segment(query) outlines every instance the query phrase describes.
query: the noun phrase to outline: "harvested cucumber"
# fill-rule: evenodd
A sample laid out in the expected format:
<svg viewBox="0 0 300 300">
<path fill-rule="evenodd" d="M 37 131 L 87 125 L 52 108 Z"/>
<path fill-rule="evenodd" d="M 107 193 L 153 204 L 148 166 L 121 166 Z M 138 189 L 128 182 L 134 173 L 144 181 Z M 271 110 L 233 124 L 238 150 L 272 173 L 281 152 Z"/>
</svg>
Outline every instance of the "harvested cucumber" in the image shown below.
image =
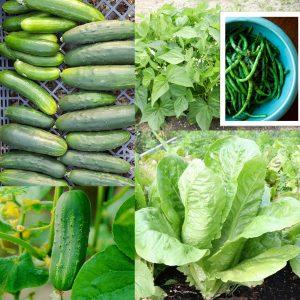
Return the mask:
<svg viewBox="0 0 300 300">
<path fill-rule="evenodd" d="M 69 150 L 62 156 L 57 159 L 67 166 L 72 166 L 81 168 L 86 169 L 98 171 L 118 174 L 122 174 L 127 173 L 130 169 L 130 164 L 126 161 L 120 158 L 109 155 L 110 154 L 100 153 L 82 152 Z"/>
<path fill-rule="evenodd" d="M 30 65 L 19 60 L 17 60 L 14 64 L 14 66 L 17 72 L 18 73 L 23 76 L 32 80 L 43 81 L 49 81 L 58 79 L 60 75 L 60 69 L 53 67 L 39 67 Z"/>
<path fill-rule="evenodd" d="M 62 37 L 62 40 L 67 43 L 77 44 L 85 44 L 108 41 L 119 40 L 134 39 L 134 23 L 129 21 L 107 20 L 108 21 L 94 22 L 85 24 L 74 28 L 64 33 Z"/>
<path fill-rule="evenodd" d="M 15 0 L 8 0 L 10 1 L 6 1 L 2 6 L 3 11 L 8 14 L 20 14 L 28 12 L 29 12 L 33 9 L 31 9 L 25 5 L 23 5 L 19 3 Z"/>
<path fill-rule="evenodd" d="M 59 116 L 56 122 L 56 127 L 60 130 L 73 132 L 76 131 L 91 131 L 108 130 L 119 129 L 127 127 L 133 125 L 135 121 L 135 112 L 134 105 L 121 105 L 117 106 L 112 106 L 96 108 L 85 110 L 70 112 L 63 115 Z"/>
<path fill-rule="evenodd" d="M 59 104 L 60 108 L 64 111 L 73 111 L 77 110 L 84 109 L 99 107 L 109 105 L 114 103 L 116 99 L 114 95 L 94 92 L 77 92 L 79 93 L 75 93 L 67 95 L 60 99 L 59 100 Z"/>
<path fill-rule="evenodd" d="M 42 11 L 65 18 L 71 20 L 85 23 L 104 20 L 103 14 L 93 6 L 82 2 L 77 0 L 64 0 L 66 1 L 58 0 L 24 0 L 25 4 L 29 7 L 33 9 Z"/>
<path fill-rule="evenodd" d="M 122 65 L 124 66 L 89 66 L 69 68 L 64 70 L 61 75 L 63 82 L 71 86 L 86 90 L 99 91 L 103 91 L 124 89 L 133 88 L 135 85 L 135 66 Z"/>
<path fill-rule="evenodd" d="M 0 155 L 0 167 L 7 169 L 15 169 L 31 171 L 45 174 L 55 178 L 63 178 L 66 172 L 66 167 L 62 163 L 58 161 L 54 158 L 44 155 L 37 154 L 33 154 L 28 152 L 14 151 L 16 152 L 10 152 Z"/>
<path fill-rule="evenodd" d="M 49 275 L 51 282 L 55 288 L 60 291 L 63 291 L 71 289 L 75 278 L 85 260 L 87 251 L 90 226 L 91 210 L 91 205 L 88 197 L 82 190 L 72 190 L 62 194 L 55 209 L 54 239 L 51 256 L 51 263 Z"/>
<path fill-rule="evenodd" d="M 59 50 L 59 45 L 55 42 L 43 39 L 37 39 L 36 36 L 27 36 L 23 34 L 13 33 L 8 35 L 5 39 L 5 41 L 8 47 L 14 50 L 38 56 L 52 56 L 56 55 Z"/>
<path fill-rule="evenodd" d="M 68 186 L 68 184 L 65 180 L 61 179 L 56 179 L 46 175 L 34 172 L 29 171 L 17 170 L 5 170 L 0 173 L 0 181 L 3 185 L 8 186 Z"/>
<path fill-rule="evenodd" d="M 44 154 L 56 157 L 64 155 L 67 150 L 67 145 L 65 141 L 60 137 L 44 130 L 35 128 L 30 126 L 15 124 L 8 124 L 0 127 L 0 140 L 4 143 L 16 149 L 21 150 L 27 151 L 35 153 Z"/>
<path fill-rule="evenodd" d="M 124 144 L 130 140 L 130 133 L 127 131 L 107 131 L 103 132 L 76 132 L 67 134 L 66 141 L 69 147 L 76 150 L 94 152 L 101 151 L 112 150 L 119 147 Z"/>
<path fill-rule="evenodd" d="M 41 112 L 29 107 L 23 106 L 9 106 L 5 111 L 5 116 L 14 122 L 26 125 L 28 125 L 45 129 L 49 129 L 53 126 L 55 122 L 53 118 Z"/>
<path fill-rule="evenodd" d="M 45 16 L 48 14 L 33 12 L 32 13 L 24 14 L 16 16 L 11 16 L 13 17 L 6 18 L 2 24 L 3 29 L 6 31 L 10 32 L 15 31 L 20 31 L 22 30 L 21 26 L 21 22 L 26 19 L 33 16 Z"/>
<path fill-rule="evenodd" d="M 55 101 L 50 94 L 36 83 L 17 74 L 16 72 L 8 70 L 3 70 L 5 71 L 0 72 L 0 84 L 1 84 L 10 89 L 19 93 L 35 104 L 40 110 L 49 115 L 54 115 L 57 111 L 57 105 Z"/>
<path fill-rule="evenodd" d="M 64 32 L 76 26 L 76 23 L 73 21 L 61 18 L 51 17 L 31 17 L 24 19 L 21 23 L 21 28 L 24 30 L 28 32 L 35 33 L 59 33 Z"/>
<path fill-rule="evenodd" d="M 135 60 L 135 50 L 134 41 L 114 41 L 112 42 L 98 43 L 91 45 L 86 45 L 72 50 L 68 52 L 65 56 L 65 63 L 71 67 L 91 65 L 127 65 L 134 64 Z"/>
<path fill-rule="evenodd" d="M 47 57 L 43 57 L 35 56 L 21 52 L 13 50 L 7 47 L 8 46 L 4 43 L 0 43 L 0 55 L 7 57 L 9 59 L 14 60 L 18 59 L 22 61 L 35 66 L 48 67 L 53 67 L 58 66 L 63 63 L 64 59 L 64 55 L 60 52 L 55 55 L 56 56 Z"/>
<path fill-rule="evenodd" d="M 69 179 L 75 184 L 79 186 L 134 186 L 134 182 L 130 179 L 117 175 L 86 170 L 80 169 L 75 169 L 77 170 L 72 170 L 68 175 Z"/>
</svg>

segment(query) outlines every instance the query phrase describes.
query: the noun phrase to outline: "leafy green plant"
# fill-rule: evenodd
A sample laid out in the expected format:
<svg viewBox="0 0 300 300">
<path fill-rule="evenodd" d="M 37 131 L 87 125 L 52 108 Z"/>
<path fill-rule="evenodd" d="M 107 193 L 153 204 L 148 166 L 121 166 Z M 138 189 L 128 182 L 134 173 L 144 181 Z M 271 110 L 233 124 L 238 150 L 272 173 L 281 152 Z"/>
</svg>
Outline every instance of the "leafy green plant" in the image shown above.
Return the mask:
<svg viewBox="0 0 300 300">
<path fill-rule="evenodd" d="M 170 5 L 165 5 L 156 12 L 144 17 L 141 22 L 136 24 L 136 55 L 137 87 L 136 104 L 142 115 L 141 122 L 147 122 L 152 130 L 158 130 L 164 123 L 166 117 L 175 116 L 186 116 L 191 123 L 197 123 L 201 129 L 209 129 L 213 117 L 219 118 L 219 68 L 220 64 L 219 53 L 219 8 L 209 9 L 207 2 L 201 2 L 196 8 L 190 8 L 178 9 Z"/>
<path fill-rule="evenodd" d="M 66 196 L 70 198 L 74 193 L 65 192 L 63 188 L 39 187 L 2 187 L 0 191 L 0 296 L 9 293 L 14 295 L 15 299 L 19 299 L 23 288 L 36 288 L 49 282 L 49 266 L 55 262 L 52 256 L 52 245 L 56 231 L 54 219 L 57 204 L 65 200 Z M 133 189 L 128 188 L 100 187 L 98 188 L 79 188 L 85 190 L 90 197 L 86 198 L 85 193 L 79 192 L 75 201 L 80 201 L 79 196 L 86 201 L 91 202 L 93 215 L 90 229 L 89 242 L 87 249 L 87 259 L 80 269 L 76 277 L 71 280 L 71 299 L 82 299 L 82 295 L 87 299 L 103 298 L 118 299 L 121 292 L 124 299 L 132 299 L 134 295 L 134 204 Z M 80 244 L 69 245 L 70 240 L 65 240 L 66 245 L 56 248 L 56 256 L 61 249 L 66 252 L 72 249 L 78 249 Z M 70 227 L 63 234 L 68 237 L 68 232 L 72 232 L 73 221 L 70 215 L 70 220 L 62 220 L 65 226 Z M 62 291 L 55 291 L 51 296 L 55 299 L 63 299 L 64 295 Z M 71 263 L 65 261 L 71 273 Z M 80 223 L 77 228 L 78 232 L 82 229 Z M 73 235 L 71 235 L 72 241 L 76 241 Z M 30 298 L 34 300 L 34 291 Z M 64 273 L 61 277 L 68 275 Z"/>
<path fill-rule="evenodd" d="M 164 155 L 157 156 L 157 163 L 152 163 L 153 168 L 139 167 L 136 179 L 138 190 L 136 197 L 139 209 L 136 213 L 136 251 L 149 274 L 155 265 L 177 266 L 179 271 L 185 274 L 188 282 L 199 290 L 205 299 L 211 299 L 240 285 L 252 287 L 261 284 L 265 278 L 279 271 L 289 261 L 295 273 L 299 275 L 300 265 L 299 229 L 300 221 L 300 212 L 299 191 L 287 195 L 279 192 L 275 194 L 270 192 L 271 188 L 267 180 L 270 164 L 264 152 L 253 140 L 231 136 L 212 141 L 202 159 L 189 156 L 180 157 L 176 152 L 180 153 L 179 147 L 170 148 Z M 154 293 L 153 279 L 148 286 L 140 280 L 137 285 L 141 294 L 136 298 L 149 297 Z M 297 189 L 300 185 L 299 181 L 294 184 Z M 147 176 L 147 181 L 142 179 Z"/>
</svg>

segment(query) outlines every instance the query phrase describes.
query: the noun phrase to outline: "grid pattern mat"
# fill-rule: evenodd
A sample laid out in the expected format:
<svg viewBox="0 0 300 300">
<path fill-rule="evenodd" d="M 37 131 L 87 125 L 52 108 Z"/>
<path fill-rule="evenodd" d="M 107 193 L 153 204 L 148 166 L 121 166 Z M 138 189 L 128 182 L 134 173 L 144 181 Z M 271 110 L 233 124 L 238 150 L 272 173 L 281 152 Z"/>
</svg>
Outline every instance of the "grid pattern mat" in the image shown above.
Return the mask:
<svg viewBox="0 0 300 300">
<path fill-rule="evenodd" d="M 134 22 L 135 12 L 134 4 L 135 0 L 85 0 L 85 2 L 92 4 L 100 10 L 105 15 L 106 19 L 111 19 L 130 20 Z M 9 120 L 4 115 L 4 111 L 9 105 L 16 104 L 22 104 L 28 106 L 32 105 L 18 94 L 11 91 L 0 85 L 0 119 L 1 125 L 9 123 Z M 131 135 L 131 140 L 121 147 L 112 151 L 110 151 L 112 155 L 118 156 L 130 162 L 132 166 L 128 176 L 132 178 L 134 173 L 134 149 L 133 151 L 135 137 L 134 132 L 134 128 L 129 128 Z M 63 95 L 76 91 L 77 90 L 64 85 L 61 80 L 61 79 L 49 82 L 40 82 L 40 85 L 44 88 L 57 100 Z M 117 105 L 127 103 L 134 104 L 134 90 L 123 90 L 115 94 L 117 97 Z M 0 70 L 9 69 L 13 69 L 12 63 L 5 58 L 0 56 Z M 9 152 L 9 148 L 1 143 L 1 153 Z M 0 40 L 4 41 L 4 33 L 1 27 L 0 30 Z M 64 132 L 59 132 L 54 129 L 50 131 L 58 135 L 63 136 Z M 6 17 L 5 13 L 1 10 L 1 24 Z M 66 51 L 64 43 L 61 47 L 62 53 Z M 0 0 L 0 5 L 2 8 L 2 4 L 6 1 Z"/>
</svg>

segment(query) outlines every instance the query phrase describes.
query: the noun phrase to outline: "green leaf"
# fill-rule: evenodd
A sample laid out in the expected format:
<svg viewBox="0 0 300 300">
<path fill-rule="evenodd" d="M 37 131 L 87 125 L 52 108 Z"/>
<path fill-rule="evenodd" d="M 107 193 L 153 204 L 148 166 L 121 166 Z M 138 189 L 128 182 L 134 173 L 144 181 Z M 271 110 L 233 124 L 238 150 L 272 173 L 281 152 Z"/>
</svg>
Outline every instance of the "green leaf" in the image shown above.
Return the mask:
<svg viewBox="0 0 300 300">
<path fill-rule="evenodd" d="M 199 36 L 198 32 L 192 27 L 191 26 L 188 26 L 184 27 L 178 31 L 174 33 L 174 36 L 177 37 L 188 39 L 195 38 Z"/>
<path fill-rule="evenodd" d="M 169 63 L 174 65 L 179 64 L 184 61 L 185 58 L 180 49 L 176 48 L 177 49 L 173 49 L 159 56 L 158 58 L 163 60 Z"/>
<path fill-rule="evenodd" d="M 249 282 L 255 282 L 263 280 L 265 278 L 274 274 L 278 271 L 286 266 L 288 260 L 295 258 L 296 256 L 300 254 L 300 248 L 295 246 L 287 245 L 282 247 L 270 249 L 263 253 L 253 258 L 246 260 L 242 262 L 236 266 L 228 270 L 221 272 L 217 274 L 217 278 L 221 279 L 224 283 L 229 281 L 238 283 Z"/>
<path fill-rule="evenodd" d="M 84 299 L 90 300 L 95 299 L 106 299 L 117 300 L 119 299 L 130 300 L 134 299 L 134 262 L 125 255 L 115 246 L 110 246 L 105 250 L 94 255 L 86 262 L 84 264 L 80 270 L 74 282 L 72 289 L 72 293 L 71 300 Z"/>
<path fill-rule="evenodd" d="M 14 228 L 8 223 L 7 223 L 4 221 L 0 219 L 0 232 L 6 233 L 10 233 L 15 232 Z"/>
<path fill-rule="evenodd" d="M 178 156 L 174 155 L 170 155 L 163 158 L 159 163 L 157 167 L 157 187 L 158 191 L 161 201 L 161 209 L 176 233 L 179 235 L 183 221 L 184 211 L 184 207 L 181 201 L 180 196 L 178 185 L 178 181 L 180 177 L 186 168 L 187 164 L 183 159 Z"/>
<path fill-rule="evenodd" d="M 220 118 L 220 89 L 217 85 L 217 87 L 213 89 L 213 90 L 210 94 L 208 98 L 208 99 L 207 103 L 211 112 L 212 116 L 216 118 Z"/>
<path fill-rule="evenodd" d="M 181 96 L 176 99 L 174 103 L 174 108 L 176 115 L 177 118 L 181 116 L 188 108 L 189 103 L 185 96 Z"/>
<path fill-rule="evenodd" d="M 299 277 L 300 277 L 300 254 L 294 258 L 290 260 L 290 265 L 292 269 L 293 272 Z M 295 246 L 300 247 L 300 237 L 298 237 L 298 239 L 296 241 Z"/>
<path fill-rule="evenodd" d="M 134 218 L 135 204 L 135 200 L 133 196 L 129 197 L 131 198 L 126 199 L 117 212 L 114 220 L 113 227 L 113 233 L 114 239 L 118 247 L 123 253 L 129 257 L 134 260 L 135 253 L 134 246 Z"/>
<path fill-rule="evenodd" d="M 134 104 L 143 112 L 147 104 L 148 96 L 148 92 L 147 88 L 144 87 L 140 85 L 136 89 L 136 93 L 135 102 Z"/>
<path fill-rule="evenodd" d="M 136 208 L 139 209 L 143 208 L 147 206 L 147 203 L 146 198 L 141 185 L 137 179 L 135 179 L 135 192 L 136 204 Z"/>
<path fill-rule="evenodd" d="M 142 209 L 136 212 L 135 223 L 135 231 L 136 251 L 138 255 L 149 262 L 171 266 L 179 266 L 198 261 L 200 259 L 206 254 L 207 250 L 201 250 L 189 245 L 181 243 L 177 238 L 177 236 L 172 227 L 159 209 L 150 207 L 148 208 Z"/>
<path fill-rule="evenodd" d="M 144 87 L 148 87 L 151 83 L 152 81 L 155 77 L 155 73 L 153 69 L 151 68 L 147 68 L 143 70 L 142 75 L 143 73 L 142 83 Z"/>
<path fill-rule="evenodd" d="M 26 288 L 37 287 L 42 285 L 46 283 L 48 279 L 48 271 L 43 268 L 39 268 L 34 265 L 31 257 L 26 251 L 22 255 L 18 256 L 13 256 L 2 258 L 0 258 L 0 295 L 4 292 L 6 292 L 14 294 Z"/>
<path fill-rule="evenodd" d="M 197 159 L 191 162 L 180 178 L 179 183 L 179 189 L 182 201 L 185 208 L 185 213 L 184 222 L 182 228 L 182 238 L 185 243 L 204 249 L 211 247 L 211 243 L 220 233 L 220 228 L 222 211 L 225 204 L 224 191 L 222 187 L 220 178 L 204 165 L 202 161 Z"/>
<path fill-rule="evenodd" d="M 190 78 L 184 66 L 170 65 L 169 66 L 167 70 L 167 80 L 171 83 L 186 87 L 193 87 L 193 83 Z"/>
<path fill-rule="evenodd" d="M 164 75 L 161 74 L 154 78 L 154 80 L 153 87 L 151 97 L 151 99 L 152 107 L 158 99 L 166 93 L 168 92 L 169 88 L 168 80 L 167 79 Z"/>
<path fill-rule="evenodd" d="M 208 31 L 211 37 L 212 36 L 219 44 L 220 40 L 220 30 L 218 30 L 212 27 L 209 27 Z"/>
<path fill-rule="evenodd" d="M 203 103 L 201 110 L 199 110 L 196 116 L 196 121 L 199 127 L 203 130 L 209 130 L 212 120 L 213 115 L 212 114 L 210 109 L 208 105 Z"/>
</svg>

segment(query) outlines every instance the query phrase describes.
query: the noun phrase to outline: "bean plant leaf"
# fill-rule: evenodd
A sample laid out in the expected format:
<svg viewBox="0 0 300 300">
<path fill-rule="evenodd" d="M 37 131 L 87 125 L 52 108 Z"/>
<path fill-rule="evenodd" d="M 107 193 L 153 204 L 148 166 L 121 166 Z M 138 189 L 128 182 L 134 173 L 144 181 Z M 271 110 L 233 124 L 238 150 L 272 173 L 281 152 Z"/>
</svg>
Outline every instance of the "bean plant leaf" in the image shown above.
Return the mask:
<svg viewBox="0 0 300 300">
<path fill-rule="evenodd" d="M 119 248 L 123 253 L 129 257 L 134 260 L 135 253 L 134 246 L 134 220 L 135 202 L 135 198 L 132 196 L 125 201 L 118 210 L 114 220 L 113 227 L 113 232 L 114 240 Z"/>
<path fill-rule="evenodd" d="M 185 26 L 187 27 L 184 27 L 175 33 L 174 34 L 175 38 L 176 37 L 186 38 L 189 39 L 198 37 L 199 34 L 198 33 L 194 28 L 190 26 Z"/>
<path fill-rule="evenodd" d="M 153 89 L 152 88 L 151 100 L 152 106 L 153 106 L 155 102 L 169 90 L 169 86 L 167 78 L 163 75 L 161 74 L 154 78 Z"/>
<path fill-rule="evenodd" d="M 193 83 L 188 74 L 185 68 L 185 67 L 182 66 L 170 65 L 167 71 L 167 78 L 169 82 L 175 84 L 186 87 L 193 87 Z"/>
<path fill-rule="evenodd" d="M 300 254 L 294 258 L 290 260 L 290 265 L 294 273 L 299 277 L 300 277 Z M 295 245 L 299 247 L 300 249 L 300 235 L 296 240 Z"/>
<path fill-rule="evenodd" d="M 25 252 L 19 256 L 13 256 L 2 258 L 0 258 L 0 295 L 5 292 L 14 294 L 26 288 L 37 287 L 42 285 L 46 283 L 48 279 L 48 272 L 45 268 L 36 267 L 33 263 L 31 256 L 26 252 Z"/>
<path fill-rule="evenodd" d="M 188 109 L 189 103 L 186 97 L 185 96 L 181 96 L 176 99 L 174 103 L 174 108 L 176 115 L 176 117 L 178 117 L 180 116 Z"/>
<path fill-rule="evenodd" d="M 210 125 L 212 121 L 213 116 L 211 111 L 208 105 L 207 104 L 203 104 L 201 110 L 199 110 L 196 116 L 196 121 L 199 127 L 203 130 L 209 130 Z"/>
<path fill-rule="evenodd" d="M 84 264 L 80 270 L 74 282 L 72 289 L 72 293 L 71 300 L 82 299 L 119 299 L 130 300 L 134 299 L 134 262 L 120 251 L 116 246 L 110 246 L 104 250 L 94 255 L 86 262 Z"/>
<path fill-rule="evenodd" d="M 177 49 L 172 49 L 169 51 L 159 56 L 158 58 L 163 60 L 169 63 L 174 65 L 179 64 L 185 60 L 184 56 L 180 50 L 181 49 L 175 48 Z"/>
<path fill-rule="evenodd" d="M 136 242 L 135 245 L 137 254 L 144 259 L 152 263 L 163 264 L 171 266 L 182 265 L 197 261 L 206 254 L 207 250 L 202 250 L 187 244 L 182 243 L 177 237 L 177 235 L 162 213 L 158 208 L 149 207 L 149 208 L 142 209 L 136 212 L 135 225 L 135 238 Z"/>
</svg>

